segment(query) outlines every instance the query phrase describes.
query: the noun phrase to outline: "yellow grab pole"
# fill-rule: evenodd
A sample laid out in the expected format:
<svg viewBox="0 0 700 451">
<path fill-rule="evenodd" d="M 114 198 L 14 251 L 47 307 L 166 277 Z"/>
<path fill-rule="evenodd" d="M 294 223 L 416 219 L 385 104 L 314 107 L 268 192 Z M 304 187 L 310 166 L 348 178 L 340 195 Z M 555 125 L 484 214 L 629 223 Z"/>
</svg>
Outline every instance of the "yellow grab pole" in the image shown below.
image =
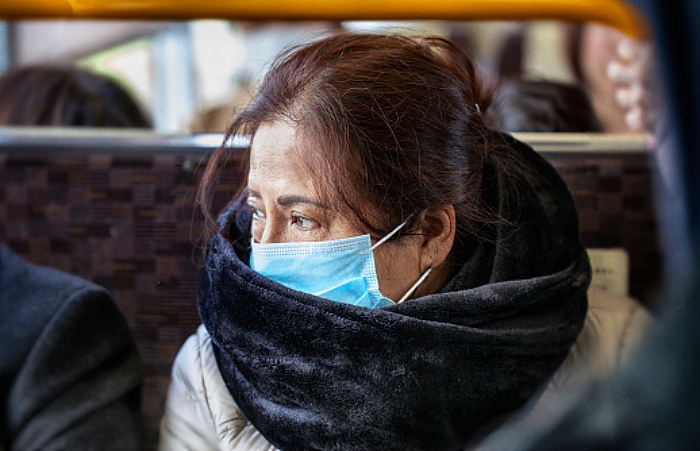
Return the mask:
<svg viewBox="0 0 700 451">
<path fill-rule="evenodd" d="M 202 18 L 218 18 L 234 20 L 540 20 L 593 21 L 614 27 L 633 37 L 646 36 L 646 25 L 637 10 L 622 0 L 380 0 L 195 0 L 3 0 L 0 3 L 0 17 L 8 19 L 35 18 L 112 19 L 147 19 L 184 20 Z"/>
</svg>

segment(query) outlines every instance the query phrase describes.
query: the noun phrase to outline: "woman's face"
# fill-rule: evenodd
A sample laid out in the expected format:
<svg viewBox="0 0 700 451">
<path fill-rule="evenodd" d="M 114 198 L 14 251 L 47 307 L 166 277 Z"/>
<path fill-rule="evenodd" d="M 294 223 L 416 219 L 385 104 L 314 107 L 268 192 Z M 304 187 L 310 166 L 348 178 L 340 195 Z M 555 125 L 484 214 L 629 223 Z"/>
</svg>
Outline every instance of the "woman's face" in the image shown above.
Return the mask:
<svg viewBox="0 0 700 451">
<path fill-rule="evenodd" d="M 298 156 L 304 155 L 303 140 L 297 139 L 294 127 L 286 122 L 263 123 L 258 129 L 251 144 L 250 167 L 248 182 L 248 203 L 253 208 L 252 234 L 254 241 L 261 243 L 274 243 L 333 240 L 352 237 L 368 233 L 357 228 L 353 222 L 325 204 L 314 183 L 314 174 L 309 168 L 314 166 L 301 163 Z M 418 264 L 419 240 L 409 236 L 397 242 L 389 240 L 374 250 L 376 268 L 381 292 L 394 301 L 398 300 L 421 275 Z"/>
</svg>

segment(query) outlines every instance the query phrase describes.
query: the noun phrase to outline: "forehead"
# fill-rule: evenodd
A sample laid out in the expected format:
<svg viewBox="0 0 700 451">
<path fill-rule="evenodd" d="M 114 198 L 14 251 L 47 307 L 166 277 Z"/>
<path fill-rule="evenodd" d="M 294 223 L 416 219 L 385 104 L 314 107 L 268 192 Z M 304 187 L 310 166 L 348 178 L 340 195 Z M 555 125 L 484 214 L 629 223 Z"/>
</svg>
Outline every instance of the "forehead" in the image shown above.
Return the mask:
<svg viewBox="0 0 700 451">
<path fill-rule="evenodd" d="M 294 125 L 283 120 L 270 123 L 263 123 L 256 132 L 251 143 L 250 156 L 250 169 L 248 182 L 251 188 L 256 189 L 266 186 L 276 186 L 285 191 L 294 190 L 315 191 L 314 187 L 317 182 L 312 170 L 313 166 L 304 160 L 309 157 L 310 150 L 304 146 Z"/>
<path fill-rule="evenodd" d="M 304 157 L 300 147 L 300 143 L 294 126 L 284 121 L 269 123 L 263 123 L 256 132 L 251 143 L 250 154 L 250 170 L 251 176 L 262 173 L 268 175 L 282 173 L 291 171 L 296 174 L 308 172 L 308 165 L 301 161 Z"/>
<path fill-rule="evenodd" d="M 259 126 L 251 142 L 250 157 L 251 168 L 269 164 L 271 160 L 282 159 L 289 159 L 293 156 L 298 145 L 295 128 L 287 122 L 275 122 L 271 123 L 264 123 Z"/>
</svg>

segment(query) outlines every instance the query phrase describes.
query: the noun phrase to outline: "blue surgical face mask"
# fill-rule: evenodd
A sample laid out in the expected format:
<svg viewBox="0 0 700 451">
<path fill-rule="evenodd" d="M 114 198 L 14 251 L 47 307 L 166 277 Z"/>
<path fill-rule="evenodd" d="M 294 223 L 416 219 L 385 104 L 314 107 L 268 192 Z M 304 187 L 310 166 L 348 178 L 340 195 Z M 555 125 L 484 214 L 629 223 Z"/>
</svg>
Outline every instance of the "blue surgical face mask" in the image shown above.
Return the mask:
<svg viewBox="0 0 700 451">
<path fill-rule="evenodd" d="M 370 236 L 366 235 L 343 239 L 318 242 L 301 242 L 262 244 L 253 242 L 250 263 L 252 269 L 265 276 L 292 289 L 336 301 L 372 308 L 386 307 L 395 304 L 392 300 L 382 295 L 379 288 L 374 259 L 372 251 L 400 230 L 406 224 L 404 222 L 372 247 Z M 399 303 L 408 298 L 429 273 L 429 268 L 402 298 Z"/>
</svg>

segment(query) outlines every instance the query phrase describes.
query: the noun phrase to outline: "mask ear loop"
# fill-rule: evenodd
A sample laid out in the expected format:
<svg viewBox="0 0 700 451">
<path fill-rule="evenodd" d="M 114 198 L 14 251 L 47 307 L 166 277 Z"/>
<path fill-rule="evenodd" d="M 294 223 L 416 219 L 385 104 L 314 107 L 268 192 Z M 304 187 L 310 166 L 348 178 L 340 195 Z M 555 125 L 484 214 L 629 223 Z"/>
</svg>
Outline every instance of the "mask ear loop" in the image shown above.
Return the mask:
<svg viewBox="0 0 700 451">
<path fill-rule="evenodd" d="M 394 235 L 402 228 L 404 227 L 413 215 L 410 215 L 407 219 L 396 227 L 390 232 L 376 243 L 368 249 L 360 252 L 360 254 L 364 254 L 368 252 L 371 252 L 379 246 L 388 240 Z M 428 276 L 431 272 L 433 268 L 428 268 L 414 284 L 402 297 L 396 304 L 399 304 L 405 301 L 420 285 Z"/>
<path fill-rule="evenodd" d="M 394 235 L 402 228 L 406 225 L 410 217 L 400 224 L 369 248 L 360 252 L 360 254 L 365 254 L 372 251 L 388 240 Z"/>
<path fill-rule="evenodd" d="M 418 287 L 427 277 L 431 272 L 432 271 L 432 267 L 426 270 L 423 274 L 417 281 L 404 295 L 400 300 L 395 303 L 399 304 L 405 301 Z"/>
</svg>

